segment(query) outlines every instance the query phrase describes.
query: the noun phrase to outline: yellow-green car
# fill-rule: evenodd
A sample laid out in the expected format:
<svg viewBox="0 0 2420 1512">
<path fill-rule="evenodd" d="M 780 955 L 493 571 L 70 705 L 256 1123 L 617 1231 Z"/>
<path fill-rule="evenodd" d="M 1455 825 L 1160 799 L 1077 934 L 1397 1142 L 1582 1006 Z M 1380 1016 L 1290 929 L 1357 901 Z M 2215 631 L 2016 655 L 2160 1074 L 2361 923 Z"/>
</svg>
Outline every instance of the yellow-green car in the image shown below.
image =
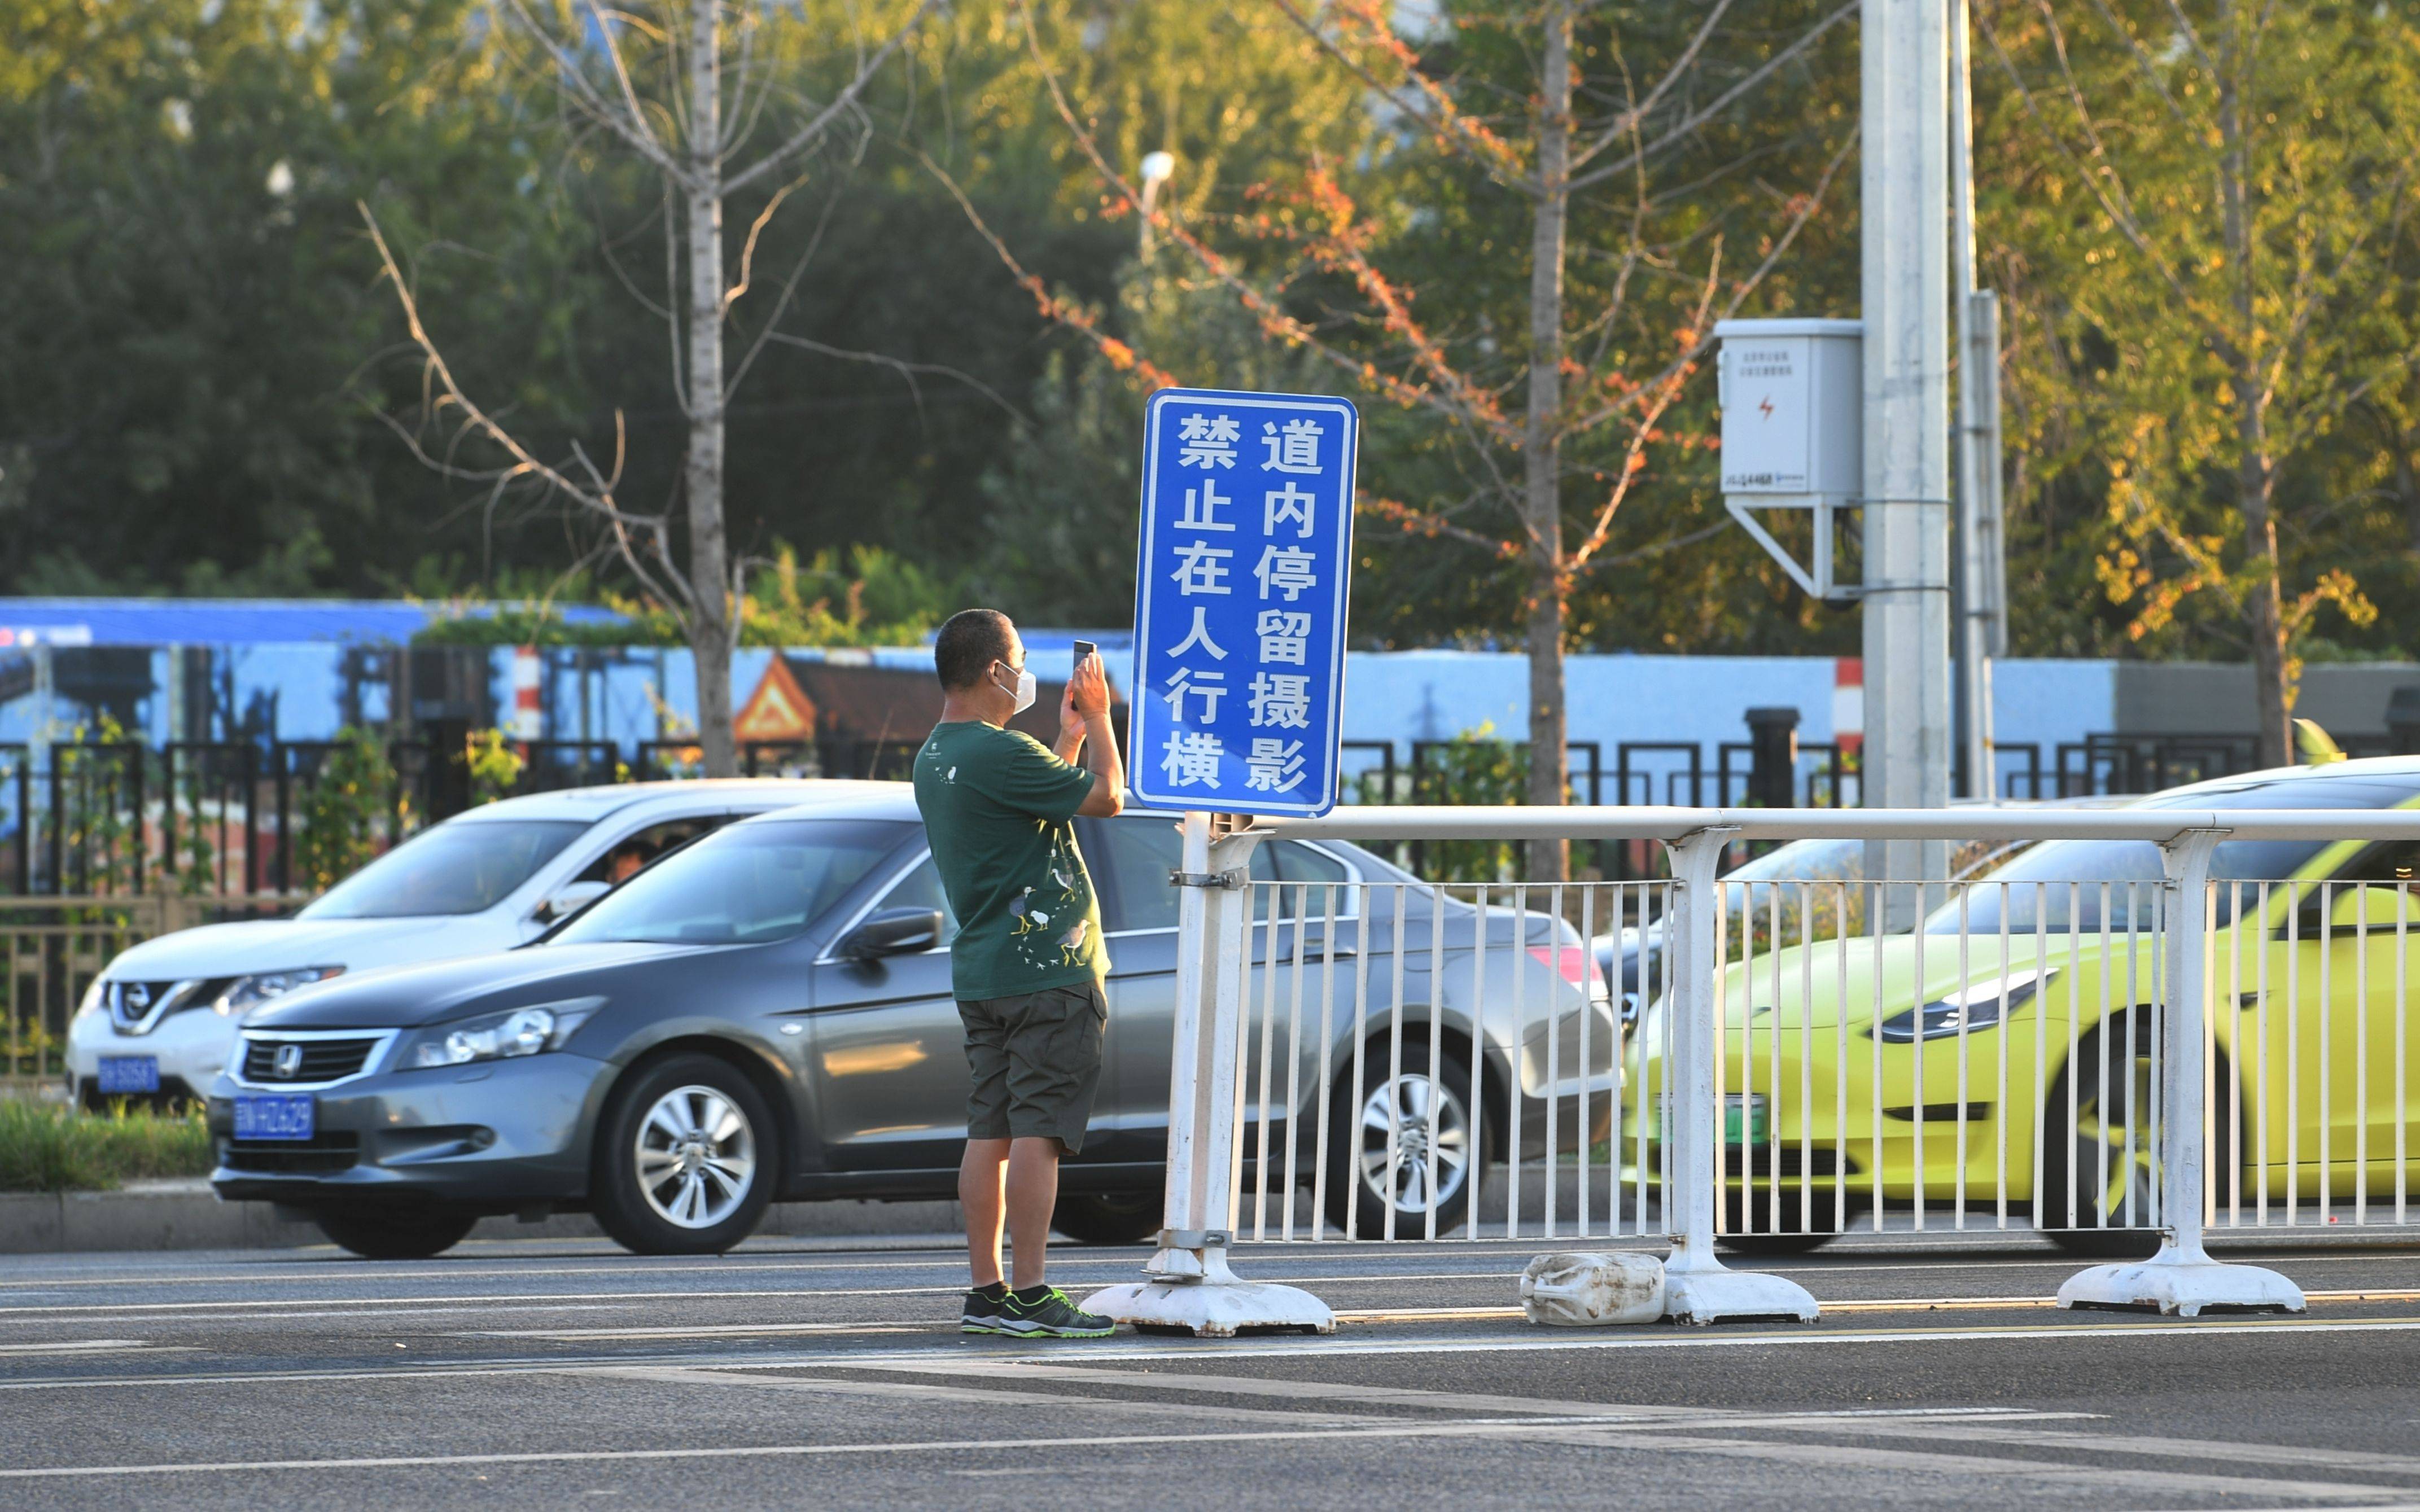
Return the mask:
<svg viewBox="0 0 2420 1512">
<path fill-rule="evenodd" d="M 2035 1227 L 2079 1253 L 2148 1251 L 2159 1225 L 2157 1043 L 2161 852 L 2148 841 L 2043 841 L 1971 884 L 1931 890 L 1922 929 L 1876 937 L 1866 919 L 1887 905 L 1865 884 L 1729 889 L 1721 991 L 1726 1244 L 1763 1252 L 1813 1248 L 1879 1200 L 1896 1227 L 1922 1210 L 1924 1226 Z M 2420 1153 L 2420 843 L 2244 841 L 2219 844 L 2212 860 L 2210 1201 L 2216 1223 L 2329 1223 L 2398 1218 L 2412 1191 L 2411 1156 Z M 2389 757 L 2218 779 L 2144 799 L 2143 808 L 2384 810 L 2420 807 L 2420 759 Z M 1621 1155 L 1652 1186 L 1662 1171 L 1668 999 L 1650 1009 L 1631 1039 Z"/>
</svg>

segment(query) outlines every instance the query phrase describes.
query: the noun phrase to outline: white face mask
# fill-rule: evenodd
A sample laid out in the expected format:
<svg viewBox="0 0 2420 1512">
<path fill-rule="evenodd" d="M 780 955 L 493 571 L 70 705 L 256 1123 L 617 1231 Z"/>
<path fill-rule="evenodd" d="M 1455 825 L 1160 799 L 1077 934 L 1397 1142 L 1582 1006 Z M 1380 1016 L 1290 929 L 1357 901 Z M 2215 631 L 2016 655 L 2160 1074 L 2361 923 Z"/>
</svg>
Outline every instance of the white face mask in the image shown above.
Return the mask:
<svg viewBox="0 0 2420 1512">
<path fill-rule="evenodd" d="M 1016 702 L 1011 716 L 1021 713 L 1033 704 L 1037 696 L 1037 685 L 1035 675 L 1029 670 L 1020 670 L 1017 674 L 1017 682 L 1013 693 Z M 1004 663 L 996 662 L 994 666 L 1004 666 Z M 1000 688 L 1004 692 L 1012 691 L 1006 688 Z M 995 679 L 995 687 L 1000 687 Z"/>
</svg>

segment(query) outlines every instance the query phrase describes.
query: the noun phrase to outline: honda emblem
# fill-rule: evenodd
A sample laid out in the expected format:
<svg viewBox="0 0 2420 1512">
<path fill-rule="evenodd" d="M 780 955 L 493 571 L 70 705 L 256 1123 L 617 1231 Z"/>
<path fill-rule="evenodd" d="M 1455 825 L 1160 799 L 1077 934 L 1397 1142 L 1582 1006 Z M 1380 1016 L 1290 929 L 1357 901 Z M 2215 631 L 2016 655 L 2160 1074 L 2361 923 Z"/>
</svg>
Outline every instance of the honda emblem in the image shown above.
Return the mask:
<svg viewBox="0 0 2420 1512">
<path fill-rule="evenodd" d="M 300 1044 L 290 1042 L 278 1046 L 272 1060 L 272 1073 L 282 1079 L 291 1079 L 298 1074 L 302 1067 L 303 1051 Z"/>
</svg>

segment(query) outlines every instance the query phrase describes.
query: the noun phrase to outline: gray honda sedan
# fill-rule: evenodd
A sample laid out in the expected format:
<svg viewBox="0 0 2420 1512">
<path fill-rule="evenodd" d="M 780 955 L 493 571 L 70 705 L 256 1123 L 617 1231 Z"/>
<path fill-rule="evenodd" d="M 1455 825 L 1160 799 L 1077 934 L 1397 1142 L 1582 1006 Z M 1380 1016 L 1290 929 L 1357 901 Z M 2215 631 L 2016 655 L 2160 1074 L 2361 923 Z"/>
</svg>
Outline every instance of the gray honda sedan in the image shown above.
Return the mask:
<svg viewBox="0 0 2420 1512">
<path fill-rule="evenodd" d="M 644 1254 L 721 1252 L 749 1236 L 772 1200 L 949 1198 L 954 1195 L 969 1083 L 946 952 L 953 926 L 910 794 L 904 786 L 741 821 L 665 857 L 528 947 L 302 988 L 255 1012 L 208 1103 L 221 1196 L 306 1210 L 339 1245 L 370 1257 L 423 1257 L 456 1244 L 481 1215 L 588 1211 L 623 1245 Z M 1516 936 L 1540 957 L 1584 958 L 1575 931 L 1546 915 L 1487 909 L 1488 955 L 1473 975 L 1481 911 L 1449 899 L 1442 909 L 1444 971 L 1432 978 L 1432 899 L 1423 889 L 1405 901 L 1401 980 L 1408 1023 L 1439 1014 L 1446 1062 L 1432 1076 L 1425 1032 L 1406 1035 L 1399 1085 L 1363 1088 L 1382 1131 L 1387 1098 L 1415 1120 L 1433 1108 L 1439 1139 L 1468 1124 L 1472 1022 L 1481 1022 L 1481 1103 L 1507 1102 L 1516 1074 L 1525 1099 L 1561 1098 L 1566 1145 L 1592 1135 L 1569 1110 L 1585 1088 L 1601 1113 L 1614 1075 L 1610 1006 L 1600 987 L 1510 964 Z M 1102 903 L 1112 964 L 1105 1064 L 1090 1137 L 1063 1168 L 1059 1228 L 1082 1241 L 1138 1242 L 1157 1230 L 1164 1173 L 1176 951 L 1178 838 L 1172 815 L 1077 821 Z M 1367 980 L 1373 1032 L 1391 1005 L 1394 903 L 1361 920 L 1349 884 L 1413 881 L 1378 856 L 1350 845 L 1278 841 L 1258 848 L 1256 877 L 1313 885 L 1302 929 L 1282 921 L 1298 889 L 1274 888 L 1280 918 L 1255 931 L 1259 958 L 1370 955 L 1369 969 L 1335 971 L 1337 1033 L 1349 1045 L 1355 984 Z M 1458 1222 L 1471 1200 L 1467 1174 L 1456 1167 L 1434 1193 L 1396 1185 L 1401 1163 L 1357 1158 L 1373 1117 L 1342 1086 L 1334 1098 L 1330 1208 L 1360 1203 L 1359 1231 L 1379 1232 L 1387 1205 Z M 1305 1036 L 1302 1116 L 1315 1114 L 1320 1046 Z M 1583 1014 L 1601 1062 L 1571 1077 Z M 1547 1084 L 1548 1039 L 1561 1040 L 1562 1081 Z M 1543 1119 L 1524 1119 L 1530 1157 L 1543 1156 Z M 1481 1116 L 1501 1149 L 1502 1106 Z M 1332 933 L 1321 884 L 1339 884 Z"/>
</svg>

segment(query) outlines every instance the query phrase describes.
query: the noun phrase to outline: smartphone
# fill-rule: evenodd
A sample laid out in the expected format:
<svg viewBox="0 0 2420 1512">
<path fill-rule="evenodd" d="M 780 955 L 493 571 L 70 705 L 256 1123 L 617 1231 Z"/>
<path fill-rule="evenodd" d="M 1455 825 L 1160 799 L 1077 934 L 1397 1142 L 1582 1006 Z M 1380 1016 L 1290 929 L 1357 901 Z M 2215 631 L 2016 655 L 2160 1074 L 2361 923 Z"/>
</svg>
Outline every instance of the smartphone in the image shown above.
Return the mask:
<svg viewBox="0 0 2420 1512">
<path fill-rule="evenodd" d="M 1073 641 L 1074 661 L 1078 665 L 1088 656 L 1095 654 L 1097 650 L 1096 644 L 1088 640 L 1078 639 Z"/>
</svg>

